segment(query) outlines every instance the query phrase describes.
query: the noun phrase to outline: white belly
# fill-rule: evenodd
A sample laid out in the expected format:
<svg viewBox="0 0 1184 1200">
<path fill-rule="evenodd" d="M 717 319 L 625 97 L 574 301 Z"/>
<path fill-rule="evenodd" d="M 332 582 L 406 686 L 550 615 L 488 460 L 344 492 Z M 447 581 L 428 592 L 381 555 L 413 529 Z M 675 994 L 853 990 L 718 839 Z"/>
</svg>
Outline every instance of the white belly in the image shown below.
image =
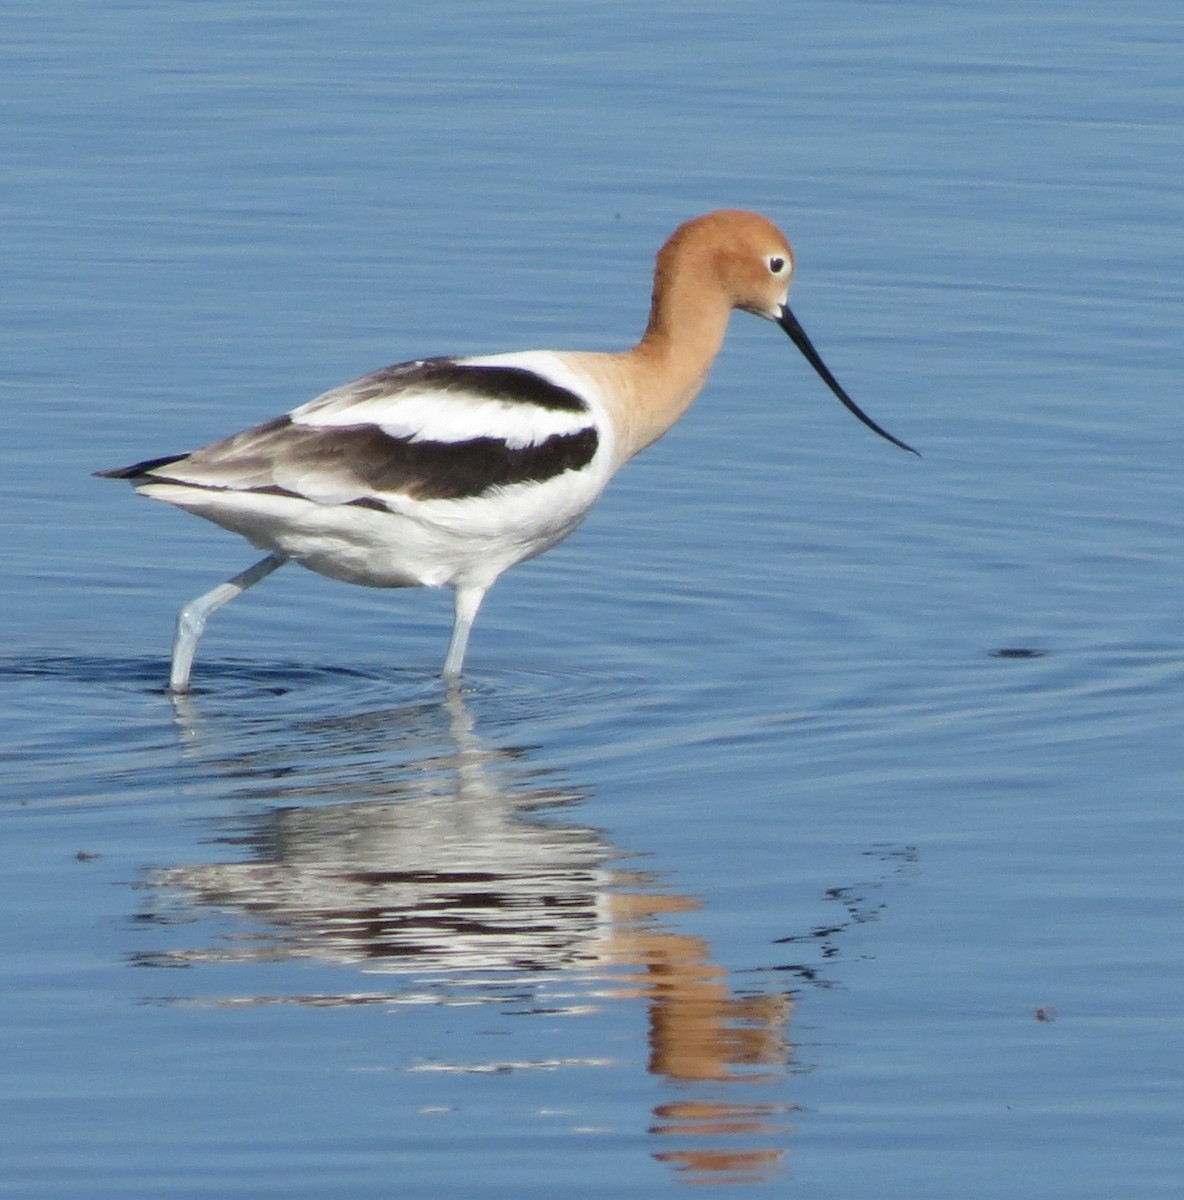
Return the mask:
<svg viewBox="0 0 1184 1200">
<path fill-rule="evenodd" d="M 456 500 L 415 500 L 389 495 L 382 497 L 395 511 L 382 511 L 354 504 L 323 504 L 295 496 L 189 487 L 170 483 L 142 483 L 138 492 L 189 511 L 242 536 L 256 546 L 288 558 L 320 574 L 349 583 L 375 587 L 442 586 L 452 584 L 490 584 L 511 565 L 540 554 L 567 536 L 579 525 L 608 481 L 599 461 L 586 470 L 570 471 L 540 484 L 522 484 L 476 497 Z"/>
</svg>

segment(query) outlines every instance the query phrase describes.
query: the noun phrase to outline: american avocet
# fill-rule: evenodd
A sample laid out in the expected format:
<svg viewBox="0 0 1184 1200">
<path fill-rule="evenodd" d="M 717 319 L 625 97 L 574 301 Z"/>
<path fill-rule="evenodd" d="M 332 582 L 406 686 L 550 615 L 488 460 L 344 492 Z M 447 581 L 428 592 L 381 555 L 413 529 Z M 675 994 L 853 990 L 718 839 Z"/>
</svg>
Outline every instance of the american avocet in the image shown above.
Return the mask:
<svg viewBox="0 0 1184 1200">
<path fill-rule="evenodd" d="M 786 303 L 795 263 L 787 239 L 770 221 L 753 213 L 724 209 L 680 225 L 658 253 L 649 321 L 639 344 L 621 353 L 530 351 L 478 357 L 432 358 L 389 366 L 320 396 L 287 414 L 200 449 L 96 473 L 131 481 L 138 493 L 181 507 L 243 536 L 268 555 L 255 565 L 183 607 L 179 613 L 169 689 L 187 691 L 196 645 L 209 615 L 289 560 L 334 579 L 372 587 L 453 586 L 456 616 L 442 674 L 459 678 L 472 623 L 490 586 L 508 567 L 546 551 L 578 527 L 619 467 L 666 432 L 691 405 L 721 347 L 732 309 L 741 309 L 779 324 L 841 402 L 864 424 L 899 447 L 916 452 L 872 421 L 840 387 Z"/>
</svg>

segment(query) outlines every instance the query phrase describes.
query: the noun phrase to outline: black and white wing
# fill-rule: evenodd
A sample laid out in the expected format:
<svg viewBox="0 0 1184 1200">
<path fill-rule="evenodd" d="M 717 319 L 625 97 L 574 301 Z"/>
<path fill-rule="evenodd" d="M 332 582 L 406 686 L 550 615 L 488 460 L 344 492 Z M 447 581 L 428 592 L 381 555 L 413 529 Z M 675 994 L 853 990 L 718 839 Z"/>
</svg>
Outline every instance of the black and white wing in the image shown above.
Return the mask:
<svg viewBox="0 0 1184 1200">
<path fill-rule="evenodd" d="M 520 485 L 544 483 L 566 472 L 586 468 L 597 454 L 601 439 L 592 405 L 573 387 L 556 382 L 545 368 L 550 355 L 534 354 L 489 359 L 435 358 L 386 367 L 324 394 L 292 412 L 185 455 L 150 460 L 99 474 L 143 484 L 172 483 L 199 489 L 291 495 L 324 505 L 352 504 L 381 509 L 405 500 L 461 500 Z"/>
</svg>

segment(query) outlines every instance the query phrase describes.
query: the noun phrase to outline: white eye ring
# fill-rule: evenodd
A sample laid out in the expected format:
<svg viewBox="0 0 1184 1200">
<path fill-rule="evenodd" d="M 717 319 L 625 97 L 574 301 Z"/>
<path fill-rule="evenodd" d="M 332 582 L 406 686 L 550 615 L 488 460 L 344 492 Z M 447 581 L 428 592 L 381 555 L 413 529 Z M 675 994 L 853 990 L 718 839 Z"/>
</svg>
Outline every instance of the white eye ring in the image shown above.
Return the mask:
<svg viewBox="0 0 1184 1200">
<path fill-rule="evenodd" d="M 771 255 L 767 260 L 768 269 L 772 275 L 777 276 L 787 273 L 792 269 L 792 263 L 788 256 L 776 255 Z"/>
</svg>

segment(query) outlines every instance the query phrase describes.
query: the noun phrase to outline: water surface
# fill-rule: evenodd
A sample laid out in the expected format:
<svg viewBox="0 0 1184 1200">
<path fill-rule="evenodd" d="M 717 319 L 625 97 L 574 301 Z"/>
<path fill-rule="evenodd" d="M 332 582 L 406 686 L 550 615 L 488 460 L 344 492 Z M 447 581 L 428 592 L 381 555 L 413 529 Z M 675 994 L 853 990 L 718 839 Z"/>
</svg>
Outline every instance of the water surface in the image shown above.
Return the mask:
<svg viewBox="0 0 1184 1200">
<path fill-rule="evenodd" d="M 353 0 L 297 13 L 273 4 L 15 6 L 0 65 L 6 93 L 0 494 L 6 507 L 0 648 L 3 1123 L 0 1175 L 12 1196 L 662 1196 L 702 1182 L 739 1194 L 1174 1198 L 1179 1178 L 1181 744 L 1179 307 L 1182 18 L 1170 3 L 953 9 L 931 3 L 657 7 L 442 4 L 414 12 Z M 688 419 L 622 475 L 576 537 L 498 582 L 479 621 L 461 694 L 436 680 L 451 619 L 446 595 L 352 590 L 289 567 L 212 620 L 184 703 L 162 693 L 176 607 L 251 562 L 252 549 L 88 472 L 193 446 L 275 414 L 380 364 L 435 353 L 626 345 L 641 329 L 653 252 L 676 222 L 720 204 L 761 209 L 788 228 L 799 262 L 794 309 L 858 403 L 925 457 L 904 456 L 849 419 L 776 329 L 740 315 L 708 388 Z"/>
</svg>

